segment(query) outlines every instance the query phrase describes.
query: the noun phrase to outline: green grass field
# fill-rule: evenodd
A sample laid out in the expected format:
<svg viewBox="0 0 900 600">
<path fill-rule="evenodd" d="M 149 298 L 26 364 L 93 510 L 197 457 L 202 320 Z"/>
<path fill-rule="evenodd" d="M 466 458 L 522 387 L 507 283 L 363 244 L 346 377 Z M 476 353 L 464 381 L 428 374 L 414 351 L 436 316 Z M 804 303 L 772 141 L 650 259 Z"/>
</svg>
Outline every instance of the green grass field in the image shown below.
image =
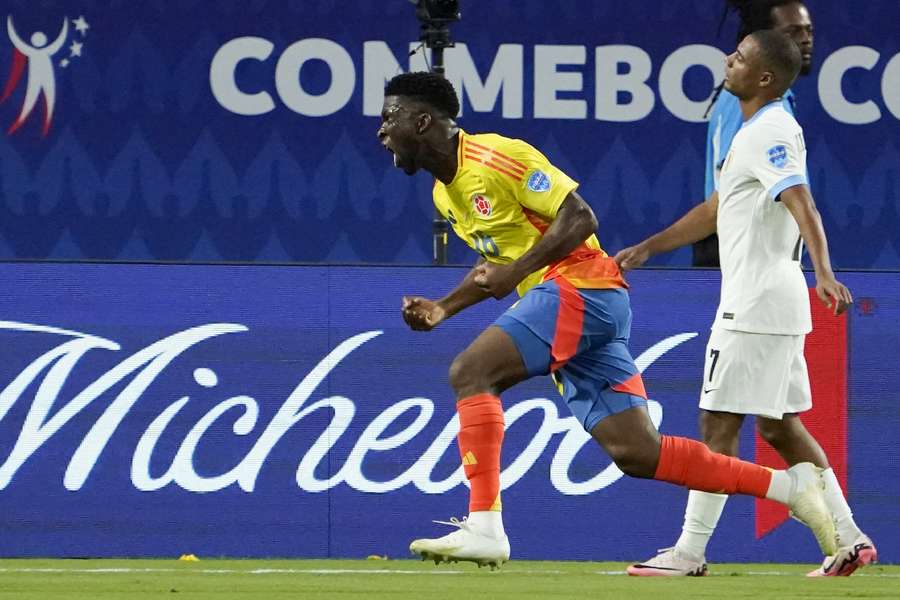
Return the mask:
<svg viewBox="0 0 900 600">
<path fill-rule="evenodd" d="M 543 598 L 654 600 L 689 598 L 729 599 L 736 598 L 820 599 L 857 598 L 900 598 L 900 566 L 870 566 L 850 578 L 810 579 L 802 577 L 812 566 L 763 564 L 712 564 L 709 578 L 639 579 L 625 576 L 623 563 L 551 562 L 513 561 L 495 573 L 469 564 L 443 565 L 407 560 L 202 560 L 194 563 L 171 560 L 22 560 L 0 560 L 0 599 L 27 600 L 149 598 L 230 600 L 331 599 L 363 598 L 367 600 L 393 599 L 460 600 Z"/>
</svg>

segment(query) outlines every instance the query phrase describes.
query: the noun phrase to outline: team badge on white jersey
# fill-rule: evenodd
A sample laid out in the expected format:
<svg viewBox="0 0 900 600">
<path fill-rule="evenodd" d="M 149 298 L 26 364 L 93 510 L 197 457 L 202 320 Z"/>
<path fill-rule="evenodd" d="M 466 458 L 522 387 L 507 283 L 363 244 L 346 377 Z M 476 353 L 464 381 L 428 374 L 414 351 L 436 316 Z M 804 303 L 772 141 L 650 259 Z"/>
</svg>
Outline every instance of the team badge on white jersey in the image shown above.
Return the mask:
<svg viewBox="0 0 900 600">
<path fill-rule="evenodd" d="M 784 168 L 788 160 L 788 151 L 785 145 L 777 145 L 768 149 L 767 153 L 768 161 L 777 168 Z"/>
</svg>

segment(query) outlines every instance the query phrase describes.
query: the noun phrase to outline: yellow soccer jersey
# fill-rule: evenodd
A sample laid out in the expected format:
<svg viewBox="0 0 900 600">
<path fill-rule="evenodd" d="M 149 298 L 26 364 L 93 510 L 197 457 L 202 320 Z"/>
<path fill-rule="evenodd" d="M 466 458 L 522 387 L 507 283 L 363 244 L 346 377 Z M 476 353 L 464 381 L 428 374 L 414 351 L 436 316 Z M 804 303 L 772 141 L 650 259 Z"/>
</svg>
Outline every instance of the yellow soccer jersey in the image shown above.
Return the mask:
<svg viewBox="0 0 900 600">
<path fill-rule="evenodd" d="M 448 186 L 437 180 L 433 192 L 434 203 L 439 211 L 451 224 L 457 235 L 489 262 L 509 263 L 519 258 L 538 242 L 555 217 L 564 199 L 578 187 L 577 183 L 551 164 L 545 156 L 524 141 L 493 134 L 469 135 L 459 130 L 458 169 L 454 179 Z M 603 252 L 595 235 L 591 235 L 582 245 L 561 261 L 532 274 L 520 283 L 517 289 L 520 296 L 547 276 L 566 276 L 578 287 L 626 287 L 615 263 Z"/>
</svg>

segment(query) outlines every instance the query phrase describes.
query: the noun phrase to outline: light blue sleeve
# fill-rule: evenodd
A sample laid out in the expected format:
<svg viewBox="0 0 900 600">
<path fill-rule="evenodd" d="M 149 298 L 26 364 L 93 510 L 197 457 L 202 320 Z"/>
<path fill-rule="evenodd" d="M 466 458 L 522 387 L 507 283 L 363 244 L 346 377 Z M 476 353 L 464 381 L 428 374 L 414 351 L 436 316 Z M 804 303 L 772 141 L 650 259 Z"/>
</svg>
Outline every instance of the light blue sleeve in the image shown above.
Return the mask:
<svg viewBox="0 0 900 600">
<path fill-rule="evenodd" d="M 728 91 L 723 89 L 713 108 L 708 126 L 705 163 L 705 197 L 709 197 L 717 188 L 717 173 L 725 160 L 734 138 L 741 127 L 743 119 L 738 99 Z"/>
<path fill-rule="evenodd" d="M 785 110 L 792 116 L 796 118 L 795 109 L 796 101 L 796 97 L 792 90 L 789 89 L 784 95 L 782 103 Z"/>
</svg>

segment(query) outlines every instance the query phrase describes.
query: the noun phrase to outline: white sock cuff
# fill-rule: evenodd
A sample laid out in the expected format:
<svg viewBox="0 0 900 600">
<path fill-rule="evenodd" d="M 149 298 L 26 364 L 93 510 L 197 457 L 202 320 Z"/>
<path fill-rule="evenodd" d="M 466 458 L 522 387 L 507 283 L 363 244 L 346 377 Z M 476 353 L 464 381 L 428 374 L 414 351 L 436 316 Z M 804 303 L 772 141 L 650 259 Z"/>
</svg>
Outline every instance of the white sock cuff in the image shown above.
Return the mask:
<svg viewBox="0 0 900 600">
<path fill-rule="evenodd" d="M 701 560 L 705 555 L 706 548 L 720 518 L 729 495 L 709 493 L 695 490 L 691 490 L 689 496 L 681 535 L 675 545 L 677 549 Z"/>
<path fill-rule="evenodd" d="M 788 504 L 792 494 L 794 483 L 792 478 L 786 470 L 776 470 L 772 472 L 772 478 L 766 496 L 766 498 L 779 502 L 786 505 Z"/>
<path fill-rule="evenodd" d="M 689 522 L 701 524 L 703 528 L 708 528 L 710 533 L 714 530 L 717 524 L 729 495 L 690 490 L 685 517 L 685 526 L 688 526 Z"/>
<path fill-rule="evenodd" d="M 834 472 L 830 467 L 821 473 L 825 487 L 825 501 L 834 518 L 840 545 L 844 546 L 852 544 L 862 533 L 854 521 L 852 511 Z"/>
<path fill-rule="evenodd" d="M 833 468 L 829 467 L 821 472 L 821 476 L 825 485 L 825 490 L 827 494 L 833 491 L 839 491 L 843 495 L 842 489 L 834 471 Z"/>
<path fill-rule="evenodd" d="M 824 484 L 824 496 L 829 509 L 837 521 L 852 517 L 852 511 L 848 503 L 845 495 L 832 468 L 822 471 L 822 477 Z"/>
<path fill-rule="evenodd" d="M 469 513 L 467 520 L 468 523 L 480 532 L 498 538 L 505 535 L 501 511 L 477 511 Z"/>
</svg>

